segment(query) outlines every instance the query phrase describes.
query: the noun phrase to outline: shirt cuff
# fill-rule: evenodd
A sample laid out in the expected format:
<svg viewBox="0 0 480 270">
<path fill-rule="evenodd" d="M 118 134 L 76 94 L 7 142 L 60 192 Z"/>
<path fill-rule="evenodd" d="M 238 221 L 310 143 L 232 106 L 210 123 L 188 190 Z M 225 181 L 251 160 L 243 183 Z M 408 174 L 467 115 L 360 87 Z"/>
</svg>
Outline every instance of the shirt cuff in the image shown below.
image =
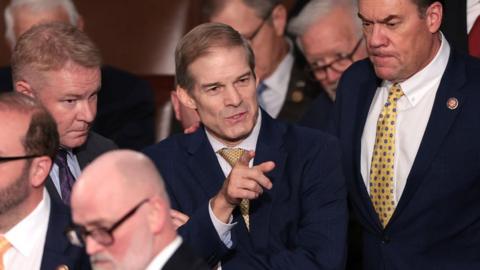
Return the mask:
<svg viewBox="0 0 480 270">
<path fill-rule="evenodd" d="M 231 239 L 231 232 L 232 228 L 238 223 L 232 223 L 233 217 L 234 216 L 230 216 L 228 223 L 228 224 L 224 223 L 217 218 L 214 214 L 211 206 L 211 202 L 210 200 L 208 205 L 209 211 L 209 213 L 210 217 L 215 229 L 221 240 L 228 248 L 232 247 L 233 243 Z"/>
</svg>

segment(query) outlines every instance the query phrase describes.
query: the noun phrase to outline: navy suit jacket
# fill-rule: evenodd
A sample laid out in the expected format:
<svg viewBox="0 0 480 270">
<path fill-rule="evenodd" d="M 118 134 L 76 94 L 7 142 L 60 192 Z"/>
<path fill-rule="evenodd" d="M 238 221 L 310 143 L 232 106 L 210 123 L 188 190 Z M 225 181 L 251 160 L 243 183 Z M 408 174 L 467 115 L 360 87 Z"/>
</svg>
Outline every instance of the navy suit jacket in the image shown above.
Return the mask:
<svg viewBox="0 0 480 270">
<path fill-rule="evenodd" d="M 72 224 L 70 210 L 61 202 L 51 199 L 51 208 L 43 254 L 40 270 L 48 270 L 57 269 L 58 267 L 63 265 L 69 267 L 65 269 L 78 270 L 91 269 L 89 258 L 84 249 L 71 245 L 64 233 L 67 228 Z"/>
<path fill-rule="evenodd" d="M 446 70 L 441 80 L 427 126 L 412 167 L 402 196 L 388 225 L 383 229 L 373 207 L 360 172 L 361 136 L 373 97 L 381 81 L 375 74 L 371 63 L 368 59 L 353 64 L 344 74 L 340 83 L 336 101 L 334 132 L 340 140 L 343 151 L 343 164 L 353 210 L 356 214 L 363 228 L 363 251 L 364 269 L 373 270 L 382 269 L 440 269 L 445 270 L 480 269 L 480 100 L 480 62 L 466 55 L 452 51 Z M 459 100 L 457 109 L 449 109 L 446 102 L 451 98 Z"/>
<path fill-rule="evenodd" d="M 208 202 L 220 190 L 225 178 L 217 159 L 202 127 L 193 134 L 182 134 L 176 135 L 146 149 L 145 153 L 153 160 L 164 178 L 173 208 L 185 213 L 191 218 L 184 226 L 179 228 L 179 232 L 187 243 L 212 266 L 221 261 L 223 269 L 343 269 L 345 256 L 346 228 L 347 221 L 346 194 L 343 175 L 341 171 L 338 144 L 334 138 L 315 130 L 283 123 L 270 117 L 262 111 L 262 122 L 256 149 L 254 165 L 267 161 L 274 161 L 277 167 L 266 176 L 273 182 L 273 188 L 265 191 L 257 200 L 252 200 L 250 206 L 250 232 L 248 232 L 238 209 L 234 211 L 233 222 L 237 222 L 232 231 L 233 246 L 229 249 L 223 244 L 216 231 L 209 216 Z"/>
</svg>

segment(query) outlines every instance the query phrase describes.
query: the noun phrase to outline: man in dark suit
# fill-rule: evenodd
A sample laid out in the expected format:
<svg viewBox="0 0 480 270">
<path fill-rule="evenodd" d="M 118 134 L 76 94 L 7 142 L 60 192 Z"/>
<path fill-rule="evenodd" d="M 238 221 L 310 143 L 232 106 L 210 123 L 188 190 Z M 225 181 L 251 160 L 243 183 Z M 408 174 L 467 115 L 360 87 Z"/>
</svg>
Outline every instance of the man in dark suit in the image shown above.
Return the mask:
<svg viewBox="0 0 480 270">
<path fill-rule="evenodd" d="M 1 163 L 0 206 L 0 258 L 0 269 L 15 269 L 90 269 L 87 255 L 83 249 L 70 245 L 67 238 L 63 232 L 71 223 L 69 210 L 66 206 L 51 199 L 44 185 L 52 164 L 52 160 L 58 148 L 59 138 L 54 120 L 42 107 L 29 97 L 15 92 L 0 94 L 0 124 L 2 128 L 0 140 Z"/>
<path fill-rule="evenodd" d="M 258 99 L 261 106 L 268 114 L 274 118 L 294 123 L 300 120 L 309 105 L 322 90 L 317 81 L 311 79 L 306 68 L 306 61 L 290 39 L 286 36 L 285 31 L 287 20 L 287 10 L 280 0 L 261 0 L 257 1 L 235 0 L 229 1 L 211 0 L 204 3 L 204 15 L 209 21 L 228 24 L 234 28 L 250 41 L 255 55 L 256 73 L 260 80 L 258 88 Z"/>
<path fill-rule="evenodd" d="M 439 30 L 442 19 L 442 5 L 439 1 L 383 0 L 359 0 L 359 16 L 363 22 L 369 59 L 355 63 L 345 72 L 340 82 L 336 103 L 334 132 L 340 139 L 343 150 L 343 164 L 354 211 L 363 228 L 363 267 L 368 270 L 387 269 L 479 269 L 480 223 L 480 174 L 478 169 L 480 146 L 477 139 L 480 134 L 478 106 L 480 99 L 480 62 L 464 54 L 454 51 Z"/>
<path fill-rule="evenodd" d="M 97 116 L 92 126 L 92 130 L 114 141 L 119 147 L 139 150 L 155 142 L 154 113 L 155 109 L 153 93 L 150 84 L 127 72 L 104 64 L 101 70 L 101 90 L 98 94 L 98 109 Z M 79 14 L 71 0 L 51 0 L 47 1 L 41 0 L 11 0 L 5 11 L 6 39 L 12 51 L 18 38 L 27 30 L 35 24 L 49 22 L 62 22 L 71 24 L 83 31 L 84 27 L 83 17 Z M 10 66 L 0 68 L 0 91 L 13 90 Z"/>
<path fill-rule="evenodd" d="M 153 163 L 143 154 L 127 150 L 111 151 L 101 156 L 85 169 L 74 188 L 72 196 L 72 204 L 73 218 L 76 226 L 67 233 L 74 244 L 86 247 L 93 266 L 99 269 L 137 269 L 156 270 L 160 269 L 169 270 L 206 270 L 210 269 L 200 258 L 196 257 L 177 234 L 170 215 L 169 199 L 164 187 L 163 181 Z M 97 179 L 104 179 L 101 183 Z"/>
<path fill-rule="evenodd" d="M 35 98 L 46 108 L 56 121 L 60 138 L 60 150 L 55 160 L 47 186 L 52 197 L 57 198 L 61 197 L 68 205 L 71 187 L 85 165 L 101 153 L 115 148 L 115 144 L 90 130 L 96 115 L 97 98 L 100 87 L 100 58 L 98 49 L 84 33 L 72 25 L 60 23 L 49 23 L 35 26 L 31 28 L 20 37 L 13 52 L 12 59 L 13 77 L 15 90 Z"/>
<path fill-rule="evenodd" d="M 283 123 L 274 119 L 258 108 L 254 56 L 247 40 L 231 27 L 220 23 L 201 24 L 186 35 L 176 47 L 176 61 L 177 94 L 182 104 L 198 112 L 202 125 L 195 133 L 174 136 L 146 149 L 145 153 L 153 160 L 164 178 L 174 209 L 172 216 L 180 234 L 212 267 L 220 265 L 224 269 L 342 269 L 344 262 L 347 218 L 344 180 L 341 173 L 339 155 L 335 139 L 318 131 Z"/>
</svg>

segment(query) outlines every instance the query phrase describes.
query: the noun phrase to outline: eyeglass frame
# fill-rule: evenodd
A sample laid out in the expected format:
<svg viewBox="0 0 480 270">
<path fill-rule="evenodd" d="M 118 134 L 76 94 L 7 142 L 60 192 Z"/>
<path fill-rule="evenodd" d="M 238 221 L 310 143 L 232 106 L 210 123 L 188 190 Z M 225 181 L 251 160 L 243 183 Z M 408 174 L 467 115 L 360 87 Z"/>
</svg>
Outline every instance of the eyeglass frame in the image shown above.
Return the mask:
<svg viewBox="0 0 480 270">
<path fill-rule="evenodd" d="M 245 39 L 251 42 L 253 41 L 253 40 L 258 34 L 265 24 L 268 19 L 270 18 L 276 6 L 273 7 L 273 8 L 269 10 L 267 14 L 263 17 L 261 22 L 259 26 L 257 26 L 255 30 L 247 37 L 248 36 L 244 36 Z"/>
<path fill-rule="evenodd" d="M 0 164 L 6 162 L 18 160 L 25 159 L 37 158 L 38 157 L 45 156 L 41 154 L 36 154 L 34 155 L 17 156 L 5 157 L 1 157 L 0 155 Z"/>
<path fill-rule="evenodd" d="M 355 46 L 351 52 L 345 55 L 342 55 L 328 64 L 319 66 L 316 65 L 316 61 L 312 63 L 309 63 L 308 67 L 313 76 L 314 75 L 321 71 L 326 75 L 329 68 L 339 73 L 343 72 L 345 70 L 338 70 L 332 66 L 339 62 L 344 60 L 348 60 L 352 63 L 354 62 L 353 57 L 358 50 L 364 38 L 364 36 L 360 37 Z"/>
<path fill-rule="evenodd" d="M 99 244 L 103 246 L 111 246 L 115 241 L 113 234 L 115 230 L 121 226 L 124 222 L 134 215 L 143 204 L 149 201 L 152 198 L 146 198 L 138 203 L 118 220 L 113 224 L 108 229 L 104 227 L 100 227 L 90 230 L 86 230 L 85 226 L 79 225 L 74 224 L 65 230 L 65 234 L 70 243 L 75 246 L 82 247 L 86 246 L 86 241 L 87 237 L 91 237 Z M 107 242 L 103 241 L 99 241 L 95 238 L 94 233 L 97 232 L 103 233 L 108 236 L 110 240 Z"/>
</svg>

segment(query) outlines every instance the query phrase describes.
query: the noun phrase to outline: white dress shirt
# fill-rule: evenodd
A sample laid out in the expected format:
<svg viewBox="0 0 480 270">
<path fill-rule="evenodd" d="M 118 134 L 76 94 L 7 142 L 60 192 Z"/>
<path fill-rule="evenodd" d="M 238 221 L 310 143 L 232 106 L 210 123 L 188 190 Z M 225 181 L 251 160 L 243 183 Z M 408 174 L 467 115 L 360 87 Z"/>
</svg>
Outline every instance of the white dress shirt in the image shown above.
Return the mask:
<svg viewBox="0 0 480 270">
<path fill-rule="evenodd" d="M 170 258 L 180 246 L 181 245 L 183 240 L 180 236 L 178 236 L 169 244 L 153 259 L 145 270 L 157 270 L 162 269 L 167 262 Z"/>
<path fill-rule="evenodd" d="M 45 188 L 43 189 L 43 199 L 32 212 L 8 231 L 4 236 L 11 243 L 11 248 L 4 254 L 4 260 L 5 270 L 25 270 L 40 269 L 44 248 L 50 213 L 50 198 Z"/>
<path fill-rule="evenodd" d="M 407 178 L 410 172 L 426 128 L 431 112 L 437 90 L 446 67 L 450 53 L 450 46 L 441 33 L 441 46 L 435 57 L 428 65 L 408 79 L 400 83 L 401 88 L 405 95 L 400 98 L 397 103 L 397 115 L 395 141 L 394 178 L 394 197 L 395 203 L 398 203 L 405 187 Z M 370 169 L 376 133 L 376 129 L 378 117 L 383 107 L 387 100 L 389 88 L 394 84 L 388 81 L 383 81 L 380 87 L 377 88 L 375 95 L 372 101 L 365 125 L 361 141 L 361 173 L 369 193 Z"/>
<path fill-rule="evenodd" d="M 272 74 L 268 77 L 262 80 L 266 87 L 259 98 L 263 101 L 264 110 L 271 116 L 274 118 L 277 118 L 284 104 L 286 99 L 291 75 L 291 71 L 294 63 L 293 48 L 292 42 L 288 38 L 287 40 L 289 47 L 289 52 L 285 56 Z"/>
<path fill-rule="evenodd" d="M 470 33 L 471 30 L 475 21 L 476 21 L 477 17 L 480 16 L 480 0 L 467 0 L 467 33 Z"/>
<path fill-rule="evenodd" d="M 231 234 L 231 230 L 237 223 L 231 223 L 232 219 L 231 216 L 230 221 L 227 225 L 216 218 L 211 208 L 211 204 L 209 204 L 209 209 L 210 217 L 215 228 L 223 243 L 228 247 L 232 247 Z M 206 132 L 207 137 L 215 153 L 220 166 L 226 178 L 229 175 L 232 168 L 228 162 L 219 154 L 217 152 L 226 146 L 215 138 L 207 131 Z M 247 150 L 255 151 L 260 130 L 261 122 L 261 115 L 260 111 L 259 111 L 256 123 L 252 131 L 248 137 L 235 147 L 241 148 Z M 248 165 L 253 166 L 253 158 Z"/>
<path fill-rule="evenodd" d="M 71 150 L 67 150 L 67 162 L 68 166 L 74 177 L 76 180 L 80 176 L 81 172 L 80 166 L 76 156 Z M 57 191 L 60 197 L 62 197 L 61 192 L 59 176 L 59 168 L 57 164 L 53 162 L 52 168 L 49 175 L 52 180 Z"/>
</svg>

